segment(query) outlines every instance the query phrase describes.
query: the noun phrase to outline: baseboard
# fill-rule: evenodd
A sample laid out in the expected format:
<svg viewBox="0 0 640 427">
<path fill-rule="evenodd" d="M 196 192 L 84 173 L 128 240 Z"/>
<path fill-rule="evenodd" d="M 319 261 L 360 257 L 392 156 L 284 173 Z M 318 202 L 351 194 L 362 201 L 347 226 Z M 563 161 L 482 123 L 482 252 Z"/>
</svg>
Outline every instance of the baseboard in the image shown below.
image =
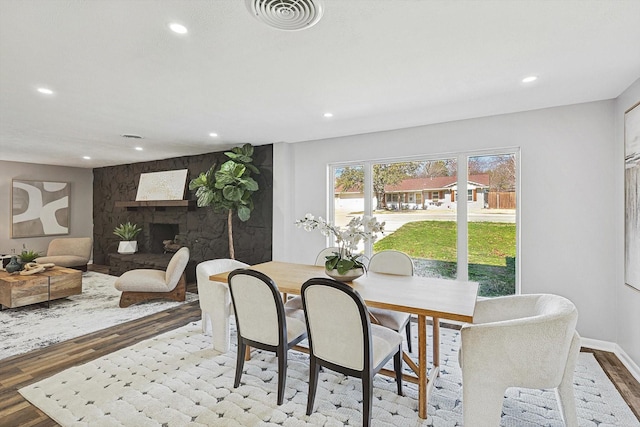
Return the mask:
<svg viewBox="0 0 640 427">
<path fill-rule="evenodd" d="M 617 343 L 586 338 L 581 338 L 581 346 L 597 350 L 614 353 L 620 361 L 629 371 L 634 378 L 640 383 L 640 368 Z"/>
<path fill-rule="evenodd" d="M 616 349 L 614 353 L 615 353 L 618 358 L 622 363 L 629 371 L 634 378 L 640 383 L 640 368 L 628 355 L 620 346 L 616 345 Z"/>
<path fill-rule="evenodd" d="M 616 353 L 616 349 L 617 345 L 612 342 L 592 339 L 588 338 L 581 337 L 581 346 L 597 350 L 609 352 Z"/>
</svg>

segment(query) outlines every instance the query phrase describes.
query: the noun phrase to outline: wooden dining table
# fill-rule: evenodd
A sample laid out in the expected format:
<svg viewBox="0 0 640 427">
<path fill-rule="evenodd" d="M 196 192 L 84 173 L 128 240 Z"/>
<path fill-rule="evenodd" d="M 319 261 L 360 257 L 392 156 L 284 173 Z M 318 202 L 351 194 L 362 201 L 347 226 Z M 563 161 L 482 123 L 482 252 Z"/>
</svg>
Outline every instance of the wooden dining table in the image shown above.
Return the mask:
<svg viewBox="0 0 640 427">
<path fill-rule="evenodd" d="M 403 374 L 403 380 L 417 384 L 419 389 L 418 414 L 420 418 L 427 419 L 427 404 L 434 385 L 434 380 L 439 374 L 440 357 L 439 352 L 439 328 L 441 319 L 463 322 L 472 322 L 478 290 L 478 283 L 473 282 L 431 278 L 416 276 L 403 276 L 369 272 L 349 283 L 362 297 L 367 306 L 375 307 L 409 313 L 417 317 L 418 331 L 418 359 L 417 363 L 404 352 L 403 359 L 415 375 Z M 299 295 L 302 284 L 309 279 L 315 277 L 327 277 L 323 266 L 271 261 L 249 267 L 265 274 L 274 281 L 282 293 Z M 431 369 L 427 370 L 427 317 L 432 318 L 433 326 L 432 361 Z M 227 283 L 228 272 L 210 276 L 209 280 Z M 383 370 L 379 373 L 395 377 L 393 370 Z"/>
</svg>

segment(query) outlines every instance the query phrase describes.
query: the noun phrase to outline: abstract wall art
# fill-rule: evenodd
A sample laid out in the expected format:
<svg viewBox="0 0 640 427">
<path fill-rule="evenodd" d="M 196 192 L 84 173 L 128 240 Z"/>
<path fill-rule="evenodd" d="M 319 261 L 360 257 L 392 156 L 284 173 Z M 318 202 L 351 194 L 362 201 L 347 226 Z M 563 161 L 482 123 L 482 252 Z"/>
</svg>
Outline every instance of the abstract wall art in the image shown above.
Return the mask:
<svg viewBox="0 0 640 427">
<path fill-rule="evenodd" d="M 12 184 L 11 204 L 12 210 L 12 238 L 19 238 L 69 234 L 70 183 L 64 182 L 36 181 L 13 179 Z"/>
<path fill-rule="evenodd" d="M 625 113 L 625 284 L 640 290 L 640 102 Z"/>
</svg>

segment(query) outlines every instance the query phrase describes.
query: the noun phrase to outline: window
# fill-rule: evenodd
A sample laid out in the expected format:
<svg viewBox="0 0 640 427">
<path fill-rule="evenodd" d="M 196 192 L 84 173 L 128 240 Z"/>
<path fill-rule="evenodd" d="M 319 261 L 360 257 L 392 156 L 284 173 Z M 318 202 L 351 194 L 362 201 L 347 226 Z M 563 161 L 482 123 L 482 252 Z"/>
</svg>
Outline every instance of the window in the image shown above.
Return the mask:
<svg viewBox="0 0 640 427">
<path fill-rule="evenodd" d="M 417 275 L 423 276 L 476 281 L 480 283 L 480 295 L 489 296 L 514 294 L 517 288 L 516 263 L 516 212 L 517 150 L 471 154 L 461 153 L 453 156 L 416 158 L 411 160 L 330 165 L 335 197 L 329 216 L 336 225 L 345 225 L 353 216 L 372 215 L 385 222 L 385 232 L 375 243 L 358 248 L 369 258 L 373 253 L 388 249 L 400 250 L 410 255 L 414 261 Z M 456 195 L 467 193 L 467 201 L 459 204 Z M 465 179 L 459 179 L 459 170 L 464 172 Z"/>
</svg>

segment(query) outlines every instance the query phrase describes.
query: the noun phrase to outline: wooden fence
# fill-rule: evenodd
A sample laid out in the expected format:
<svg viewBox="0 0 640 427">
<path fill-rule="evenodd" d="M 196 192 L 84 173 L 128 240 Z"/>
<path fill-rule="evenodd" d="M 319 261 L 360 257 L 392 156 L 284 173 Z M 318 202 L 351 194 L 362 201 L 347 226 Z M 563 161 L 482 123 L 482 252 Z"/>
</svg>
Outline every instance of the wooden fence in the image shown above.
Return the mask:
<svg viewBox="0 0 640 427">
<path fill-rule="evenodd" d="M 488 199 L 489 209 L 516 209 L 516 192 L 488 192 Z"/>
</svg>

